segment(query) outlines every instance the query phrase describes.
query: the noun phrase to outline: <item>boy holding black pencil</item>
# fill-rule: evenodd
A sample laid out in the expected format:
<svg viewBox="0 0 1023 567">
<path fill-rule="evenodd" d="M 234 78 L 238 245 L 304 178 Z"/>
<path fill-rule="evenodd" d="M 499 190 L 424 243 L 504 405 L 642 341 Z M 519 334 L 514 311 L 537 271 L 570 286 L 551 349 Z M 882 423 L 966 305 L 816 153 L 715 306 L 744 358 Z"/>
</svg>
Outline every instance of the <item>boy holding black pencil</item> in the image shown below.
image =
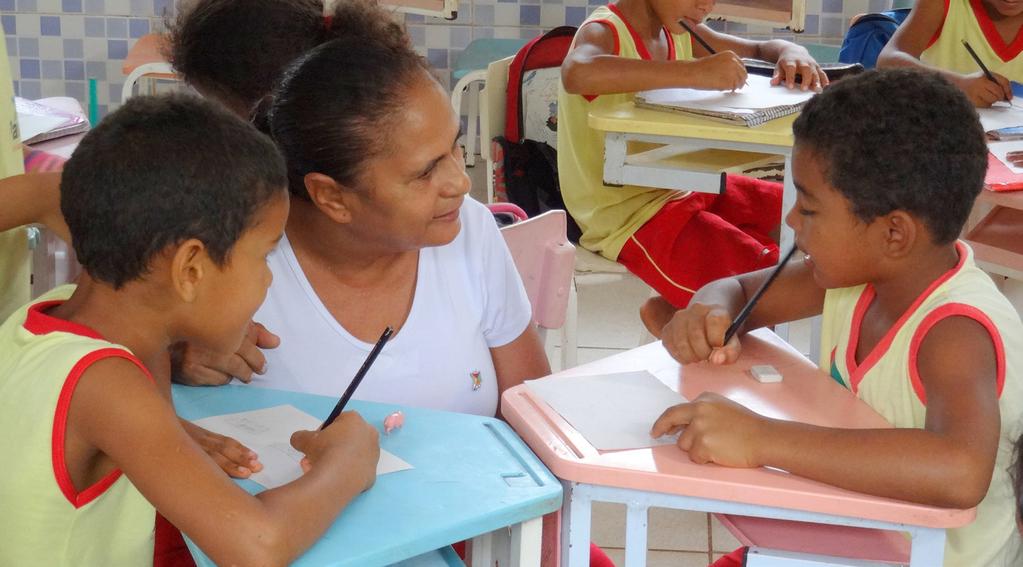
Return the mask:
<svg viewBox="0 0 1023 567">
<path fill-rule="evenodd" d="M 746 322 L 747 330 L 823 314 L 820 367 L 834 380 L 874 408 L 896 428 L 880 430 L 840 430 L 765 418 L 721 396 L 705 396 L 667 410 L 652 427 L 654 437 L 684 429 L 677 443 L 696 462 L 742 467 L 769 466 L 850 490 L 937 506 L 965 509 L 977 506 L 977 519 L 970 525 L 948 531 L 944 565 L 997 567 L 1021 564 L 1021 539 L 1015 523 L 1016 507 L 1008 472 L 1014 441 L 1023 430 L 1023 327 L 1014 308 L 976 265 L 969 247 L 957 239 L 983 183 L 988 158 L 984 135 L 974 109 L 962 92 L 936 73 L 888 69 L 843 80 L 809 102 L 796 122 L 792 173 L 799 196 L 787 219 L 806 258 L 789 264 L 762 296 Z M 734 363 L 741 352 L 738 337 L 724 345 L 724 331 L 769 270 L 713 282 L 698 291 L 693 302 L 664 328 L 664 345 L 679 362 Z"/>
<path fill-rule="evenodd" d="M 635 186 L 610 187 L 603 183 L 603 133 L 587 125 L 588 112 L 631 100 L 634 92 L 657 88 L 684 87 L 712 90 L 737 90 L 746 82 L 746 71 L 740 57 L 756 58 L 778 63 L 772 83 L 807 90 L 820 90 L 828 80 L 806 49 L 784 40 L 752 41 L 716 32 L 701 23 L 715 3 L 707 0 L 624 0 L 596 9 L 581 26 L 563 63 L 558 98 L 558 166 L 560 185 L 568 211 L 583 231 L 579 244 L 625 266 L 662 295 L 647 302 L 641 312 L 645 324 L 655 336 L 677 308 L 685 307 L 695 290 L 713 279 L 766 267 L 778 261 L 777 245 L 771 238 L 780 217 L 781 185 L 730 175 L 721 194 L 696 193 Z"/>
<path fill-rule="evenodd" d="M 877 64 L 880 69 L 902 66 L 935 70 L 966 93 L 971 102 L 978 107 L 988 107 L 999 101 L 1011 101 L 1013 97 L 1011 82 L 1023 83 L 1023 39 L 1020 34 L 1023 23 L 1023 3 L 1003 0 L 919 0 L 878 57 Z"/>
<path fill-rule="evenodd" d="M 377 431 L 351 411 L 320 432 L 298 431 L 290 441 L 306 458 L 306 474 L 292 483 L 251 496 L 230 480 L 183 428 L 171 404 L 169 375 L 149 371 L 165 364 L 169 345 L 185 339 L 208 348 L 233 352 L 243 340 L 253 313 L 263 300 L 272 277 L 266 259 L 282 237 L 289 207 L 285 161 L 269 139 L 215 103 L 184 95 L 132 98 L 87 134 L 66 165 L 61 182 L 61 209 L 84 273 L 77 286 L 62 286 L 14 312 L 0 327 L 0 449 L 5 465 L 0 468 L 0 565 L 173 565 L 188 556 L 172 546 L 174 525 L 220 565 L 281 565 L 290 563 L 317 540 L 349 502 L 374 483 L 379 451 Z"/>
</svg>

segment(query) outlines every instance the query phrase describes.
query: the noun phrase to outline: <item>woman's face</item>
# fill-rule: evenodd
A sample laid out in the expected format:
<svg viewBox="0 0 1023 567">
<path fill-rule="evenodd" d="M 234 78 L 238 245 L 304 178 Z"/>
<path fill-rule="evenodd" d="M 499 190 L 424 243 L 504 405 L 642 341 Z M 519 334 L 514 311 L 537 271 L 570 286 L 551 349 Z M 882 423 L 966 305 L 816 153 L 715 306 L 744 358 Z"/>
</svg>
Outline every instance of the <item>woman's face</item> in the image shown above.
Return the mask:
<svg viewBox="0 0 1023 567">
<path fill-rule="evenodd" d="M 351 221 L 349 227 L 365 236 L 367 241 L 394 250 L 410 250 L 449 244 L 460 231 L 459 209 L 471 186 L 464 165 L 463 151 L 459 142 L 460 123 L 451 106 L 447 92 L 424 72 L 419 79 L 412 82 L 399 112 L 389 127 L 382 129 L 380 135 L 384 137 L 383 149 L 364 166 L 350 201 Z"/>
</svg>

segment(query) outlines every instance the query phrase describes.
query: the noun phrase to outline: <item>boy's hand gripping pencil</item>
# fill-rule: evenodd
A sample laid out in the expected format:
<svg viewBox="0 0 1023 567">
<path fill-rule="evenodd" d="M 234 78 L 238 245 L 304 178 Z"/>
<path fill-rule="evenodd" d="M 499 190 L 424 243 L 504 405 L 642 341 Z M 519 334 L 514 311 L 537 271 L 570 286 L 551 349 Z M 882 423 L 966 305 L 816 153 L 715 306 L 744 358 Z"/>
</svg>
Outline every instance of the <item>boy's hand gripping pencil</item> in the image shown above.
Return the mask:
<svg viewBox="0 0 1023 567">
<path fill-rule="evenodd" d="M 797 248 L 794 244 L 773 271 L 757 290 L 742 309 L 728 328 L 725 334 L 723 345 L 727 345 L 728 343 L 742 325 L 764 293 L 777 277 L 792 257 Z"/>
<path fill-rule="evenodd" d="M 382 349 L 393 333 L 393 330 L 389 325 L 384 331 L 349 385 L 340 398 L 338 402 L 321 426 L 320 430 L 326 429 L 343 411 L 346 405 L 365 376 Z"/>
<path fill-rule="evenodd" d="M 970 55 L 977 64 L 984 74 L 986 78 L 997 85 L 999 83 L 994 76 L 982 61 L 967 40 L 963 39 L 962 43 Z"/>
</svg>

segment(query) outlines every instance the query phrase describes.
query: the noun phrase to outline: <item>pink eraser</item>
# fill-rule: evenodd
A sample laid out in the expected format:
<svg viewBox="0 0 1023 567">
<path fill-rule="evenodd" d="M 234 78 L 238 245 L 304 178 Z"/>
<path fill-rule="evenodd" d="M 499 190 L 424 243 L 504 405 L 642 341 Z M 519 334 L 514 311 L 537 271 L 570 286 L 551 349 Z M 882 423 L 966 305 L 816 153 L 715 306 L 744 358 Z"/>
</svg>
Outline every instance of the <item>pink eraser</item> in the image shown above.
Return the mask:
<svg viewBox="0 0 1023 567">
<path fill-rule="evenodd" d="M 397 411 L 390 414 L 385 418 L 383 423 L 385 434 L 389 434 L 392 430 L 397 429 L 402 427 L 404 423 L 404 416 L 401 411 Z"/>
</svg>

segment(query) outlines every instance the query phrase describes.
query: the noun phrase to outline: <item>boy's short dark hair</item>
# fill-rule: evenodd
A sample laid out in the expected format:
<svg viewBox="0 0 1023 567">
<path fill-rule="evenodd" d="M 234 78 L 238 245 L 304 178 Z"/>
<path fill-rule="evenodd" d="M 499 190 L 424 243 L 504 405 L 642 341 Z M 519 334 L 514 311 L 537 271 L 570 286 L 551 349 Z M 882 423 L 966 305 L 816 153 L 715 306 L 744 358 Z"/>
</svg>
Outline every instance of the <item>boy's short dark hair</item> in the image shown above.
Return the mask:
<svg viewBox="0 0 1023 567">
<path fill-rule="evenodd" d="M 868 72 L 836 82 L 809 102 L 793 126 L 797 144 L 809 149 L 819 158 L 827 180 L 851 202 L 853 213 L 866 222 L 895 210 L 903 210 L 920 218 L 929 229 L 935 244 L 947 244 L 957 238 L 984 183 L 988 151 L 977 113 L 965 95 L 937 73 L 915 70 L 896 69 Z"/>
<path fill-rule="evenodd" d="M 230 250 L 245 230 L 251 226 L 262 206 L 275 198 L 283 198 L 287 181 L 285 163 L 271 141 L 251 126 L 218 105 L 190 95 L 174 94 L 165 96 L 132 98 L 85 136 L 64 169 L 61 182 L 61 210 L 67 222 L 78 259 L 92 278 L 119 287 L 146 274 L 153 256 L 186 239 L 197 238 L 205 244 L 212 259 L 220 265 L 226 263 Z"/>
</svg>

